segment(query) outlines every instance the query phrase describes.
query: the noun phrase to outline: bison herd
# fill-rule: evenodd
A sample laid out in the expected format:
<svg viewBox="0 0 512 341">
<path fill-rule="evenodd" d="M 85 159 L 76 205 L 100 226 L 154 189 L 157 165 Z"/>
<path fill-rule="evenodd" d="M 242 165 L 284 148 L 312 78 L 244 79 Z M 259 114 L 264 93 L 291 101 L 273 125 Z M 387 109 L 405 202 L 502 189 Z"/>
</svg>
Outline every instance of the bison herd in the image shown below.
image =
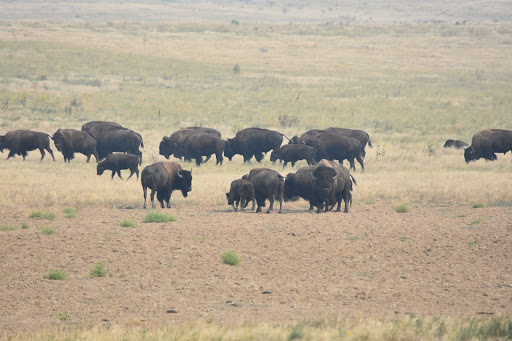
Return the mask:
<svg viewBox="0 0 512 341">
<path fill-rule="evenodd" d="M 234 137 L 223 140 L 218 130 L 202 127 L 185 127 L 163 138 L 159 146 L 159 154 L 168 159 L 172 156 L 187 161 L 195 160 L 198 166 L 210 159 L 213 154 L 216 158 L 216 165 L 222 165 L 224 156 L 231 160 L 236 155 L 241 155 L 246 163 L 254 157 L 259 163 L 270 150 L 270 160 L 274 163 L 278 160 L 284 163 L 283 168 L 290 162 L 293 167 L 298 160 L 304 160 L 309 164 L 284 177 L 276 171 L 268 168 L 255 168 L 241 178 L 233 181 L 229 191 L 226 195 L 228 203 L 236 211 L 243 209 L 251 202 L 253 211 L 257 203 L 256 212 L 260 212 L 268 199 L 269 203 L 268 214 L 272 211 L 275 200 L 279 200 L 279 210 L 281 214 L 283 201 L 303 199 L 309 202 L 311 211 L 325 212 L 335 209 L 340 212 L 342 200 L 347 214 L 352 201 L 352 189 L 356 181 L 343 164 L 344 159 L 349 162 L 349 168 L 355 171 L 356 160 L 364 171 L 365 147 L 373 147 L 366 131 L 333 127 L 306 131 L 302 135 L 289 138 L 276 131 L 260 128 L 248 128 L 238 131 Z M 56 161 L 49 143 L 51 138 L 66 162 L 71 162 L 76 152 L 85 155 L 88 163 L 92 154 L 97 163 L 97 174 L 101 176 L 106 169 L 112 171 L 112 179 L 116 174 L 122 179 L 120 171 L 124 169 L 130 170 L 129 178 L 135 173 L 139 179 L 138 165 L 142 165 L 142 153 L 139 148 L 144 146 L 141 135 L 114 122 L 92 121 L 83 125 L 81 130 L 69 129 L 59 129 L 51 136 L 45 133 L 27 130 L 14 130 L 0 136 L 0 152 L 9 149 L 8 159 L 17 155 L 22 156 L 24 161 L 28 151 L 39 149 L 43 161 L 46 150 Z M 166 205 L 170 207 L 170 198 L 173 190 L 180 190 L 185 198 L 192 188 L 192 171 L 183 170 L 177 162 L 165 161 L 152 164 L 144 168 L 141 174 L 145 209 L 148 187 L 151 191 L 150 198 L 153 207 L 155 193 L 162 208 Z M 474 134 L 471 145 L 458 140 L 447 140 L 444 147 L 464 148 L 464 158 L 467 163 L 482 158 L 492 161 L 497 159 L 496 153 L 506 153 L 512 150 L 512 131 L 497 129 L 487 129 Z M 283 138 L 288 139 L 288 144 L 283 145 Z"/>
</svg>

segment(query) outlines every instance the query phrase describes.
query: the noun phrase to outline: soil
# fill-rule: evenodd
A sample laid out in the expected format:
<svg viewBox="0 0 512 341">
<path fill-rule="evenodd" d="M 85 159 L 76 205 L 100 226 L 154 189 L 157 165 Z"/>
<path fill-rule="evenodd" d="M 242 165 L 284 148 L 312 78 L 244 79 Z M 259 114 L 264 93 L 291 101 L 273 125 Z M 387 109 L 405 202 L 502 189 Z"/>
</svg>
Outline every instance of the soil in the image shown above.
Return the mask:
<svg viewBox="0 0 512 341">
<path fill-rule="evenodd" d="M 169 223 L 142 223 L 147 210 L 97 207 L 81 207 L 76 218 L 63 218 L 62 208 L 50 208 L 58 214 L 54 221 L 29 219 L 30 212 L 38 208 L 0 209 L 1 226 L 17 226 L 15 231 L 0 231 L 0 330 L 22 332 L 66 326 L 138 325 L 142 323 L 163 323 L 184 324 L 206 322 L 233 324 L 245 322 L 288 322 L 326 317 L 389 317 L 413 314 L 417 316 L 472 317 L 486 315 L 512 317 L 512 207 L 471 208 L 466 206 L 414 207 L 407 213 L 396 213 L 390 204 L 355 205 L 349 214 L 337 213 L 317 214 L 308 212 L 305 202 L 285 203 L 284 213 L 260 214 L 249 212 L 234 212 L 228 206 L 198 207 L 184 205 L 158 211 L 174 214 L 178 219 Z M 220 255 L 227 250 L 235 250 L 240 258 L 240 265 L 232 266 L 222 263 Z M 66 280 L 45 280 L 45 274 L 51 269 L 65 269 L 69 275 Z M 91 277 L 89 273 L 96 262 L 104 263 L 109 273 L 103 278 Z M 138 223 L 138 227 L 120 227 L 120 219 L 129 219 Z M 47 225 L 56 229 L 55 235 L 45 235 L 40 230 Z M 29 229 L 20 229 L 22 222 L 29 223 Z"/>
</svg>

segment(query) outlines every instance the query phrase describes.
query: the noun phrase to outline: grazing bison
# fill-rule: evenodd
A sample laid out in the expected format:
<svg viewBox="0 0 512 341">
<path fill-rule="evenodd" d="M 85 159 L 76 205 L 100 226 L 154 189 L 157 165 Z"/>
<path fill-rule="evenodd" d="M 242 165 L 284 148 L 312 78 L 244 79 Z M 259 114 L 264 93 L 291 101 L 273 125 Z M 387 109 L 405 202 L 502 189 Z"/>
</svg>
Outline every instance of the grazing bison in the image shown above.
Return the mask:
<svg viewBox="0 0 512 341">
<path fill-rule="evenodd" d="M 192 171 L 183 170 L 179 164 L 175 162 L 159 162 L 146 166 L 141 173 L 141 181 L 144 197 L 144 204 L 143 208 L 146 208 L 147 188 L 151 188 L 151 203 L 153 208 L 155 191 L 157 194 L 157 199 L 160 203 L 162 208 L 164 207 L 164 200 L 167 204 L 167 208 L 170 208 L 170 199 L 171 195 L 174 190 L 181 190 L 183 196 L 187 197 L 188 193 L 192 190 Z"/>
<path fill-rule="evenodd" d="M 325 129 L 325 131 L 342 136 L 353 138 L 359 140 L 361 143 L 362 149 L 362 153 L 363 159 L 366 155 L 365 150 L 367 143 L 369 147 L 372 148 L 372 146 L 369 135 L 368 133 L 362 130 L 342 128 L 332 127 L 330 127 Z"/>
<path fill-rule="evenodd" d="M 471 146 L 464 149 L 464 156 L 466 163 L 483 158 L 487 160 L 493 161 L 497 159 L 496 153 L 501 153 L 506 154 L 507 152 L 512 150 L 512 131 L 497 129 L 490 129 L 486 130 L 483 130 L 473 135 Z"/>
<path fill-rule="evenodd" d="M 97 150 L 99 159 L 103 159 L 110 154 L 117 152 L 122 152 L 132 154 L 139 156 L 139 161 L 142 165 L 142 153 L 139 149 L 139 147 L 145 148 L 140 134 L 134 131 L 124 127 L 115 122 L 97 121 L 93 121 L 87 123 L 82 126 L 82 131 L 87 132 L 97 139 Z"/>
<path fill-rule="evenodd" d="M 88 163 L 92 154 L 98 163 L 97 143 L 96 139 L 91 134 L 81 131 L 73 129 L 58 129 L 53 135 L 54 143 L 58 151 L 62 153 L 65 162 L 70 162 L 74 157 L 74 153 L 81 153 L 87 157 L 87 161 Z"/>
<path fill-rule="evenodd" d="M 306 144 L 311 146 L 318 150 L 316 157 L 318 159 L 338 160 L 341 164 L 346 159 L 350 164 L 350 168 L 355 170 L 354 158 L 358 160 L 364 172 L 364 165 L 362 157 L 362 147 L 360 141 L 352 138 L 326 133 L 328 134 L 319 134 L 306 141 Z"/>
<path fill-rule="evenodd" d="M 135 155 L 130 154 L 118 153 L 108 155 L 103 161 L 98 163 L 97 168 L 97 175 L 102 175 L 105 170 L 112 170 L 112 180 L 116 173 L 123 180 L 120 171 L 124 169 L 129 169 L 131 173 L 127 179 L 128 180 L 135 172 L 138 180 L 139 176 L 139 172 L 138 168 L 139 162 L 139 157 Z"/>
<path fill-rule="evenodd" d="M 282 143 L 284 135 L 278 132 L 266 129 L 258 128 L 247 128 L 237 132 L 235 138 L 227 139 L 224 154 L 231 162 L 234 155 L 238 154 L 242 155 L 244 159 L 244 163 L 250 161 L 253 155 L 257 161 L 260 163 L 264 156 L 263 154 L 269 151 L 278 149 Z"/>
<path fill-rule="evenodd" d="M 306 160 L 309 166 L 315 163 L 315 159 L 316 149 L 312 147 L 302 144 L 288 144 L 284 145 L 277 150 L 272 151 L 270 158 L 270 161 L 274 162 L 278 160 L 284 161 L 283 169 L 287 164 L 290 161 L 293 168 L 295 164 L 298 160 Z"/>
<path fill-rule="evenodd" d="M 257 213 L 261 212 L 261 208 L 265 206 L 265 202 L 268 198 L 270 205 L 266 213 L 270 213 L 273 209 L 274 200 L 279 200 L 280 206 L 279 213 L 282 213 L 282 206 L 284 186 L 284 178 L 276 171 L 266 168 L 257 168 L 252 170 L 251 170 L 249 174 L 243 176 L 242 179 L 249 181 L 254 185 L 255 194 L 255 198 L 258 206 L 256 212 Z"/>
<path fill-rule="evenodd" d="M 223 154 L 226 142 L 218 137 L 207 135 L 190 135 L 181 143 L 176 143 L 174 153 L 177 158 L 181 158 L 182 156 L 186 159 L 195 159 L 198 166 L 203 162 L 203 156 L 211 157 L 212 153 L 216 155 L 216 165 L 218 164 L 222 165 L 223 161 Z"/>
<path fill-rule="evenodd" d="M 452 147 L 458 149 L 463 149 L 469 146 L 468 144 L 462 141 L 458 140 L 447 139 L 444 145 L 444 148 L 450 148 Z"/>
<path fill-rule="evenodd" d="M 240 209 L 244 209 L 247 205 L 249 201 L 252 201 L 252 206 L 251 210 L 255 210 L 255 192 L 254 185 L 249 181 L 243 179 L 233 180 L 230 187 L 230 191 L 225 194 L 229 205 L 231 205 L 236 213 L 240 202 Z"/>
<path fill-rule="evenodd" d="M 159 146 L 159 154 L 164 156 L 167 160 L 168 158 L 175 153 L 175 148 L 176 144 L 182 144 L 187 137 L 193 135 L 208 135 L 220 138 L 221 136 L 220 132 L 216 130 L 211 128 L 201 127 L 185 127 L 187 128 L 182 128 L 168 136 L 164 136 Z M 207 160 L 208 162 L 209 158 L 208 156 Z"/>
<path fill-rule="evenodd" d="M 51 138 L 48 134 L 29 130 L 16 130 L 7 132 L 4 136 L 0 136 L 0 152 L 8 148 L 9 152 L 7 159 L 13 157 L 17 154 L 22 156 L 24 161 L 27 154 L 27 152 L 32 150 L 39 149 L 41 156 L 41 160 L 43 160 L 45 156 L 45 150 L 47 150 L 55 162 L 55 158 L 52 150 L 50 147 L 50 142 L 49 138 Z"/>
</svg>

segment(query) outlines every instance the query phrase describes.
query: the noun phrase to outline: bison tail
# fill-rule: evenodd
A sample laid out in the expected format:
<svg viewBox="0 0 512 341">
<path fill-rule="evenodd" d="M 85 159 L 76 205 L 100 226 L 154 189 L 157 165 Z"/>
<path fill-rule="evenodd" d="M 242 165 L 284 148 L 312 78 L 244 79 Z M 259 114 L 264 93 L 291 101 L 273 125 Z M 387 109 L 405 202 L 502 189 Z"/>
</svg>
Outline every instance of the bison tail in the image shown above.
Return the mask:
<svg viewBox="0 0 512 341">
<path fill-rule="evenodd" d="M 372 148 L 374 147 L 372 146 L 370 138 L 368 140 L 368 146 Z"/>
<path fill-rule="evenodd" d="M 350 176 L 354 184 L 357 185 L 357 182 L 355 178 L 354 178 L 352 174 L 350 174 Z"/>
<path fill-rule="evenodd" d="M 281 133 L 281 135 L 287 139 L 289 141 L 291 140 L 285 135 Z"/>
<path fill-rule="evenodd" d="M 52 140 L 54 140 L 52 136 L 48 134 L 46 135 Z"/>
</svg>

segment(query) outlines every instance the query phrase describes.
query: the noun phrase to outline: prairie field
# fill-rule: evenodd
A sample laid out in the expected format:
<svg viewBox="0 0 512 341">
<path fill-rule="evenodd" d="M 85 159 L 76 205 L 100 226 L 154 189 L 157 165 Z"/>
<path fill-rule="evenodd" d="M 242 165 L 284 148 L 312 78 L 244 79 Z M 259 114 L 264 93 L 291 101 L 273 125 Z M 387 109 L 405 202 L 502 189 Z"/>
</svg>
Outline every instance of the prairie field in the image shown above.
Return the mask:
<svg viewBox="0 0 512 341">
<path fill-rule="evenodd" d="M 307 130 L 332 126 L 366 130 L 374 148 L 366 147 L 365 172 L 357 165 L 351 213 L 310 214 L 304 201 L 283 204 L 284 214 L 256 215 L 251 212 L 234 213 L 225 201 L 230 182 L 260 166 L 276 169 L 284 176 L 307 164 L 303 161 L 285 169 L 266 158 L 260 163 L 243 164 L 241 155 L 216 167 L 214 159 L 198 167 L 193 163 L 182 163 L 193 175 L 192 191 L 186 199 L 176 192 L 171 199 L 172 209 L 154 209 L 177 216 L 177 222 L 143 224 L 141 180 L 96 175 L 96 163 L 79 154 L 68 164 L 52 144 L 56 162 L 34 150 L 26 158 L 1 159 L 0 234 L 1 249 L 0 338 L 69 339 L 205 339 L 476 339 L 512 337 L 512 303 L 510 257 L 512 241 L 512 155 L 498 154 L 497 161 L 464 163 L 463 151 L 442 147 L 447 138 L 470 142 L 473 134 L 488 127 L 512 130 L 512 4 L 469 1 L 403 2 L 265 1 L 147 1 L 133 2 L 0 1 L 0 136 L 13 129 L 29 129 L 53 134 L 58 128 L 76 128 L 91 120 L 115 121 L 140 133 L 144 141 L 142 167 L 165 159 L 157 152 L 161 138 L 184 126 L 212 126 L 228 138 L 244 127 L 261 127 L 279 131 L 290 138 Z M 220 254 L 229 249 L 240 252 L 242 263 L 234 268 L 220 262 Z M 95 262 L 104 262 L 109 270 L 105 280 L 85 275 Z M 44 274 L 59 267 L 68 270 L 66 281 L 50 281 Z M 54 219 L 29 218 L 34 211 L 56 212 Z M 392 209 L 399 203 L 411 209 L 402 215 Z M 75 218 L 64 218 L 64 209 L 75 211 Z M 120 227 L 121 220 L 134 227 Z"/>
</svg>

